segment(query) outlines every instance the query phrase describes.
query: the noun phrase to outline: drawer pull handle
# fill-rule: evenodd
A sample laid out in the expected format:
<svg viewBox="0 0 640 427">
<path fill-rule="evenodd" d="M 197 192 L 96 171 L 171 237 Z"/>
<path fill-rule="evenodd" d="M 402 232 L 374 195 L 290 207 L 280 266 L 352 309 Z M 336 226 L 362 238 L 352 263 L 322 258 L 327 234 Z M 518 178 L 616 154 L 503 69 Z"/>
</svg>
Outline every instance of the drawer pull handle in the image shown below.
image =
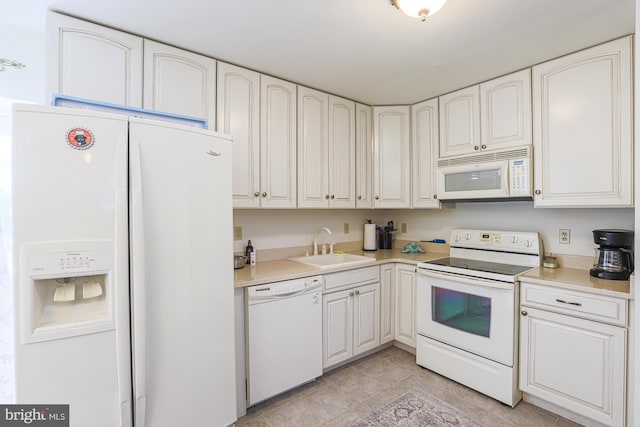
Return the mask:
<svg viewBox="0 0 640 427">
<path fill-rule="evenodd" d="M 556 299 L 556 303 L 557 302 L 565 304 L 578 306 L 582 306 L 582 304 L 577 302 L 565 301 L 566 300 Z"/>
</svg>

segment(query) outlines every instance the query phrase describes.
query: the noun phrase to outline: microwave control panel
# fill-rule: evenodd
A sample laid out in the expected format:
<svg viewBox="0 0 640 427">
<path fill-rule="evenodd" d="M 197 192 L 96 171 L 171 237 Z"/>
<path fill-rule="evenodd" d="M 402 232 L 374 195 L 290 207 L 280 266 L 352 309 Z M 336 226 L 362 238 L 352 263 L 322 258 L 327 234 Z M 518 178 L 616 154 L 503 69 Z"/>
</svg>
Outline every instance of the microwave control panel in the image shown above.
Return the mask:
<svg viewBox="0 0 640 427">
<path fill-rule="evenodd" d="M 509 161 L 510 171 L 510 197 L 531 196 L 531 173 L 528 159 L 515 159 Z"/>
</svg>

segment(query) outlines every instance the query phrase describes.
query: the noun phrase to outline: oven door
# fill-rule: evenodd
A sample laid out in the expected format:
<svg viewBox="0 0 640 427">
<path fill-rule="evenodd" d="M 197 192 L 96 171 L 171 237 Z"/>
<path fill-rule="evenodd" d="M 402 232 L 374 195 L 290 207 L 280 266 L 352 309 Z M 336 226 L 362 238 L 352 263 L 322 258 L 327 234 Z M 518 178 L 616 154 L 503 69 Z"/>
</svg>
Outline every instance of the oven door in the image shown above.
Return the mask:
<svg viewBox="0 0 640 427">
<path fill-rule="evenodd" d="M 416 324 L 418 334 L 495 361 L 508 366 L 513 366 L 514 356 L 516 287 L 514 284 L 446 273 L 435 272 L 423 269 L 418 269 L 417 287 Z"/>
</svg>

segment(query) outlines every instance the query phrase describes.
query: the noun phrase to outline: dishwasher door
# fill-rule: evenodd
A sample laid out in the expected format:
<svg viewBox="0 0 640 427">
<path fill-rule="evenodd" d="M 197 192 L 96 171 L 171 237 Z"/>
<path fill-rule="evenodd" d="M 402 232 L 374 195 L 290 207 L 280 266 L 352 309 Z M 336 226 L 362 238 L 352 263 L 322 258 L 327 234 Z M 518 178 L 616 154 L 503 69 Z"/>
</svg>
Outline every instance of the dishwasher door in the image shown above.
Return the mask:
<svg viewBox="0 0 640 427">
<path fill-rule="evenodd" d="M 322 375 L 322 295 L 323 279 L 321 275 L 307 278 L 246 288 L 246 297 L 247 383 L 247 395 L 248 407 L 274 396 L 312 380 Z"/>
</svg>

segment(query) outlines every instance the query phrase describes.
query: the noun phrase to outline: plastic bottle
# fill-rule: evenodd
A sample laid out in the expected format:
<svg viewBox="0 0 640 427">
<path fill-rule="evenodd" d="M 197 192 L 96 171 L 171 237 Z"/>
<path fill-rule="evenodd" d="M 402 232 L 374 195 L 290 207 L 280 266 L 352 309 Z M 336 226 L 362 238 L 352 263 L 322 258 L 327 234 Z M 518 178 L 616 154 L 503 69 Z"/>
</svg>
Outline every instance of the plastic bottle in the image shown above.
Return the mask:
<svg viewBox="0 0 640 427">
<path fill-rule="evenodd" d="M 245 249 L 246 263 L 246 264 L 250 264 L 251 262 L 252 254 L 254 253 L 254 249 L 252 245 L 251 240 L 248 240 L 248 243 Z"/>
</svg>

